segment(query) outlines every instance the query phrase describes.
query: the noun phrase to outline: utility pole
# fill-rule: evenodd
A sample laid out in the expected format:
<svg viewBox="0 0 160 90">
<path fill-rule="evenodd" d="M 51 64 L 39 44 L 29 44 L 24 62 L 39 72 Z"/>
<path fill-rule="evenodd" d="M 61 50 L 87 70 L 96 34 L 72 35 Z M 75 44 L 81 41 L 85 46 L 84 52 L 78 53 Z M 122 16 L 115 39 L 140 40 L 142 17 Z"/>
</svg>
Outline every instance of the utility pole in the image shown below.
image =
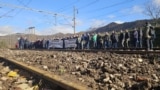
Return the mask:
<svg viewBox="0 0 160 90">
<path fill-rule="evenodd" d="M 75 36 L 76 28 L 76 15 L 78 12 L 78 11 L 75 7 L 74 5 L 73 14 L 73 24 L 74 34 Z"/>
</svg>

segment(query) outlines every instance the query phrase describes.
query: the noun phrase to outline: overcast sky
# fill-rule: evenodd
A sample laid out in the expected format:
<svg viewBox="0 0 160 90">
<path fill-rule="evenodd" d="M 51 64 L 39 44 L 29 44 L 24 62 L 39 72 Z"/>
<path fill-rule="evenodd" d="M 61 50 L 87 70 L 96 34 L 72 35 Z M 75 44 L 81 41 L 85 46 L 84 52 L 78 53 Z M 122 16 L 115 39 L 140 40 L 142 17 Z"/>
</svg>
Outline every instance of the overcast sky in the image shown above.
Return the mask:
<svg viewBox="0 0 160 90">
<path fill-rule="evenodd" d="M 90 29 L 88 28 L 93 28 L 103 26 L 109 23 L 114 22 L 120 23 L 133 21 L 143 19 L 147 19 L 151 18 L 145 15 L 144 14 L 144 8 L 146 3 L 151 3 L 151 2 L 157 5 L 160 5 L 160 0 L 0 0 L 0 31 L 0 35 L 2 35 L 14 33 L 26 33 L 28 27 L 35 27 L 36 33 L 37 34 L 52 34 L 60 32 L 65 33 L 73 33 L 73 7 L 75 7 L 76 11 L 75 10 L 76 22 L 76 32 L 84 31 Z M 56 13 L 56 17 L 55 19 L 55 15 Z"/>
</svg>

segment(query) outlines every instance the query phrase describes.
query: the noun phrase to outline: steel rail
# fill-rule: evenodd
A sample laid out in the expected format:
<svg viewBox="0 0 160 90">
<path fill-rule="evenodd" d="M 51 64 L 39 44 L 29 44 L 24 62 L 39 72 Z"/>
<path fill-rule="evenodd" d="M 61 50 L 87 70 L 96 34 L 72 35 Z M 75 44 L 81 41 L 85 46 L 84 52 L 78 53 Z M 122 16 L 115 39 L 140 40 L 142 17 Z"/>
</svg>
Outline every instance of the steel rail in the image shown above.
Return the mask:
<svg viewBox="0 0 160 90">
<path fill-rule="evenodd" d="M 133 49 L 129 50 L 131 49 L 122 50 L 124 49 L 102 49 L 104 50 L 100 49 L 87 49 L 89 50 L 85 49 L 87 50 L 75 49 L 76 50 L 70 49 L 48 49 L 50 50 L 46 49 L 24 49 L 21 51 L 56 51 L 71 52 L 94 52 L 95 53 L 100 52 L 104 52 L 102 53 L 108 52 L 120 54 L 160 54 L 160 50 L 159 49 L 155 50 L 149 51 L 142 49 L 137 50 Z M 14 50 L 20 50 L 18 49 L 11 49 Z"/>
<path fill-rule="evenodd" d="M 89 90 L 86 86 L 82 86 L 73 82 L 64 80 L 59 76 L 55 75 L 54 76 L 52 72 L 52 74 L 46 71 L 35 68 L 33 66 L 27 65 L 23 63 L 17 61 L 10 58 L 8 58 L 0 57 L 2 60 L 6 60 L 6 61 L 11 63 L 27 71 L 39 76 L 40 77 L 52 83 L 65 89 L 66 90 Z"/>
</svg>

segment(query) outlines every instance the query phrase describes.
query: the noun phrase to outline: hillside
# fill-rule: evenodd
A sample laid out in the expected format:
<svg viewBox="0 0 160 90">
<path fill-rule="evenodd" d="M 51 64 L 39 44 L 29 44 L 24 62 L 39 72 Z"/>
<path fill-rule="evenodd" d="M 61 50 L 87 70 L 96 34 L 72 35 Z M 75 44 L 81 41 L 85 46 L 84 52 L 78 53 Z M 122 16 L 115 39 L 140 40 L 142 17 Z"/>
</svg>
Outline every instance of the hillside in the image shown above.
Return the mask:
<svg viewBox="0 0 160 90">
<path fill-rule="evenodd" d="M 111 23 L 107 25 L 96 29 L 91 31 L 92 32 L 103 32 L 115 30 L 116 31 L 124 30 L 128 29 L 132 29 L 136 27 L 136 28 L 143 27 L 144 26 L 146 22 L 151 22 L 154 20 L 139 20 L 131 22 L 126 22 L 122 24 L 118 24 L 114 22 Z"/>
</svg>

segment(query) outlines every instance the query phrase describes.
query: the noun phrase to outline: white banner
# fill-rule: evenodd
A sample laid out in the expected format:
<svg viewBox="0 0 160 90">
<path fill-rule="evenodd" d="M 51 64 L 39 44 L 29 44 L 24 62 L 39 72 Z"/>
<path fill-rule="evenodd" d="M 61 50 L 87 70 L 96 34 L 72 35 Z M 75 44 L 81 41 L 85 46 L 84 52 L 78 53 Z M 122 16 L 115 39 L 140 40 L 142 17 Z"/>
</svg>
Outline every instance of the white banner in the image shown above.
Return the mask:
<svg viewBox="0 0 160 90">
<path fill-rule="evenodd" d="M 65 40 L 64 44 L 65 42 L 65 48 L 76 48 L 77 45 L 76 42 L 77 39 L 69 39 Z"/>
<path fill-rule="evenodd" d="M 63 48 L 63 40 L 52 40 L 50 41 L 49 42 L 49 48 Z"/>
</svg>

